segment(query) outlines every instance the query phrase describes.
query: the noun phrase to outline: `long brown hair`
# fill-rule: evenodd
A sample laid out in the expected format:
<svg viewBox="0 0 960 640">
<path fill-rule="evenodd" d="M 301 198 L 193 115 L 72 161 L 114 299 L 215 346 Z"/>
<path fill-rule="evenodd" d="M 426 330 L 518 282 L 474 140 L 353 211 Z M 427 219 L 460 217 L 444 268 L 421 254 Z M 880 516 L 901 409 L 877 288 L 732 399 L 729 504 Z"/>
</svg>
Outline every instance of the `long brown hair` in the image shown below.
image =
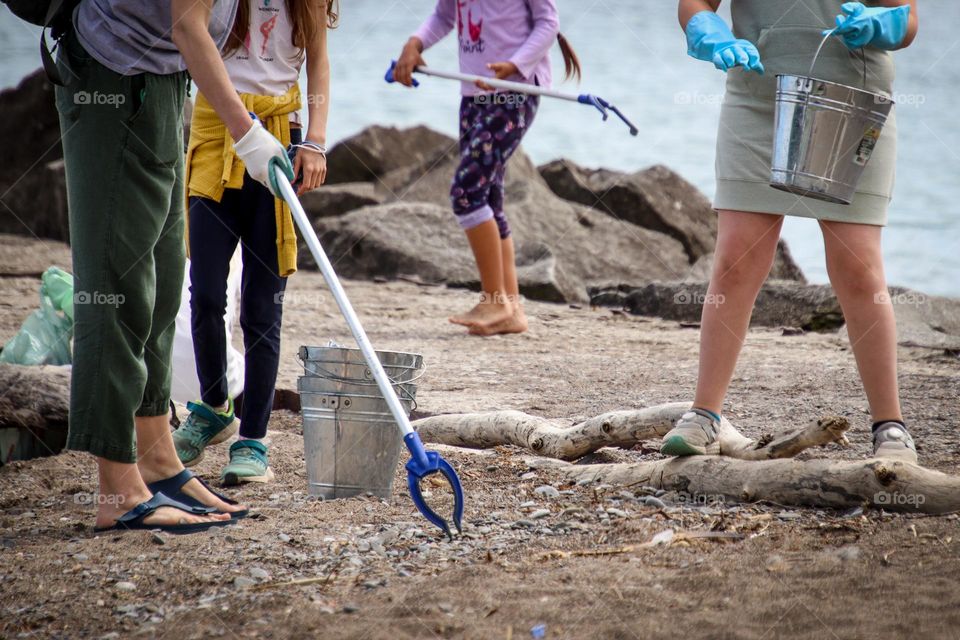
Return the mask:
<svg viewBox="0 0 960 640">
<path fill-rule="evenodd" d="M 579 82 L 582 76 L 581 67 L 578 57 L 567 39 L 559 32 L 557 38 L 559 46 L 561 50 L 565 69 L 565 79 L 575 78 Z"/>
<path fill-rule="evenodd" d="M 321 14 L 325 19 L 327 29 L 336 28 L 339 18 L 339 0 L 284 0 L 293 25 L 292 34 L 292 41 L 295 47 L 304 50 L 309 42 L 315 38 L 321 26 Z M 227 56 L 238 50 L 246 40 L 249 31 L 250 21 L 250 5 L 249 0 L 240 0 L 237 6 L 236 17 L 229 37 L 222 53 Z M 321 9 L 323 5 L 327 6 L 325 12 L 321 13 Z"/>
</svg>

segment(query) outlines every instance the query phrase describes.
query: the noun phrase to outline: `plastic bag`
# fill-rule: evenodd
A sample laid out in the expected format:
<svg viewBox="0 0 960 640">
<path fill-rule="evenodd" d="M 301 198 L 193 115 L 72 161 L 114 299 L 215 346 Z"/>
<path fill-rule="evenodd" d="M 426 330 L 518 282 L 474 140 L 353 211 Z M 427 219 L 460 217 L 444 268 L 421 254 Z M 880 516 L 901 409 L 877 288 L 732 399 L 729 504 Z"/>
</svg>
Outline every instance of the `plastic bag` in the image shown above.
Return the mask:
<svg viewBox="0 0 960 640">
<path fill-rule="evenodd" d="M 56 267 L 49 267 L 43 275 L 40 290 L 40 308 L 32 313 L 26 320 L 16 335 L 6 343 L 0 355 L 0 362 L 12 364 L 29 365 L 63 365 L 72 363 L 71 344 L 73 333 L 73 279 L 72 275 Z"/>
</svg>

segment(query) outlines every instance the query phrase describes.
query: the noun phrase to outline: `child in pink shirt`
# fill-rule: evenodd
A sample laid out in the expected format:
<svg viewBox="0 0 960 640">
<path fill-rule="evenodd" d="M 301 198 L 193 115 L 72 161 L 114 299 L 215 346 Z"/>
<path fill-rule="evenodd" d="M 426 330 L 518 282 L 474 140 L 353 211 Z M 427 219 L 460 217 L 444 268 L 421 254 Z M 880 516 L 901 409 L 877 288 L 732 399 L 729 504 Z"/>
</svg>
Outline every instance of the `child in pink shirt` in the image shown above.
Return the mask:
<svg viewBox="0 0 960 640">
<path fill-rule="evenodd" d="M 451 203 L 459 223 L 466 233 L 480 272 L 482 294 L 480 303 L 468 312 L 450 318 L 451 322 L 466 326 L 472 335 L 487 335 L 524 332 L 528 327 L 521 303 L 516 275 L 514 246 L 503 208 L 505 165 L 533 121 L 538 105 L 538 97 L 516 92 L 496 91 L 484 82 L 466 83 L 462 84 L 460 115 L 460 163 L 455 173 L 451 190 Z M 425 64 L 420 54 L 456 28 L 459 44 L 459 59 L 461 72 L 547 87 L 551 85 L 551 70 L 548 52 L 554 41 L 558 41 L 563 55 L 567 77 L 580 76 L 579 60 L 559 30 L 558 14 L 554 0 L 438 0 L 435 10 L 407 42 L 394 71 L 395 80 L 411 87 L 414 68 Z"/>
</svg>

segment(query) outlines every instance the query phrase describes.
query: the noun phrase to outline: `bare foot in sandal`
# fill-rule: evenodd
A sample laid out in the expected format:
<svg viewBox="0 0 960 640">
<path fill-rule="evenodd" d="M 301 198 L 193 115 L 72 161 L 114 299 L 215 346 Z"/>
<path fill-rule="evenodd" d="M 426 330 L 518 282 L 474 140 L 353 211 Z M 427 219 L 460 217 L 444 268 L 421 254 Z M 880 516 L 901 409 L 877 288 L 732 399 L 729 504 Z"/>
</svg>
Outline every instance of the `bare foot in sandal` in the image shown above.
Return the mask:
<svg viewBox="0 0 960 640">
<path fill-rule="evenodd" d="M 231 521 L 230 515 L 223 513 L 204 513 L 199 509 L 173 503 L 168 499 L 158 498 L 148 490 L 135 464 L 120 463 L 99 458 L 99 490 L 96 497 L 97 510 L 95 530 L 130 528 L 180 530 L 187 532 Z"/>
</svg>

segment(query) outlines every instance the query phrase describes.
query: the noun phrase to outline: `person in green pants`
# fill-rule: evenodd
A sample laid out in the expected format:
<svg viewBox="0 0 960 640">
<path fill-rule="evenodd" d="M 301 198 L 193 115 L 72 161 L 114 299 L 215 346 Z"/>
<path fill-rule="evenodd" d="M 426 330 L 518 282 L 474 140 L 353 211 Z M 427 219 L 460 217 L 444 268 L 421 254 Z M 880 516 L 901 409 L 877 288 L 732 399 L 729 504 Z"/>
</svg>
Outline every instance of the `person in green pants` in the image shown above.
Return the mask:
<svg viewBox="0 0 960 640">
<path fill-rule="evenodd" d="M 816 63 L 815 77 L 892 96 L 894 65 L 891 51 L 910 45 L 918 31 L 917 0 L 881 0 L 865 3 L 833 0 L 732 0 L 733 30 L 715 13 L 721 0 L 679 0 L 679 20 L 687 35 L 688 53 L 728 73 L 717 143 L 717 192 L 713 203 L 719 217 L 717 244 L 708 297 L 719 302 L 703 307 L 698 381 L 693 406 L 664 437 L 660 452 L 670 455 L 718 454 L 721 409 L 747 331 L 754 301 L 773 263 L 784 215 L 816 218 L 823 235 L 829 277 L 840 303 L 872 416 L 873 456 L 917 463 L 916 447 L 901 413 L 897 380 L 896 326 L 883 269 L 881 237 L 893 188 L 897 136 L 895 114 L 888 119 L 850 205 L 829 204 L 769 188 L 777 74 L 807 75 L 813 56 L 826 32 L 833 31 Z"/>
<path fill-rule="evenodd" d="M 82 0 L 73 14 L 73 26 L 61 44 L 57 65 L 66 84 L 56 90 L 65 162 L 75 286 L 75 330 L 68 447 L 95 455 L 99 477 L 95 530 L 159 528 L 179 534 L 225 524 L 247 513 L 246 508 L 215 492 L 183 468 L 177 456 L 168 425 L 172 341 L 182 282 L 185 253 L 182 112 L 188 81 L 186 67 L 224 121 L 251 176 L 275 190 L 268 177 L 275 163 L 291 177 L 293 172 L 283 146 L 247 113 L 227 77 L 218 51 L 231 29 L 237 0 L 166 0 L 144 3 L 133 0 Z"/>
</svg>

